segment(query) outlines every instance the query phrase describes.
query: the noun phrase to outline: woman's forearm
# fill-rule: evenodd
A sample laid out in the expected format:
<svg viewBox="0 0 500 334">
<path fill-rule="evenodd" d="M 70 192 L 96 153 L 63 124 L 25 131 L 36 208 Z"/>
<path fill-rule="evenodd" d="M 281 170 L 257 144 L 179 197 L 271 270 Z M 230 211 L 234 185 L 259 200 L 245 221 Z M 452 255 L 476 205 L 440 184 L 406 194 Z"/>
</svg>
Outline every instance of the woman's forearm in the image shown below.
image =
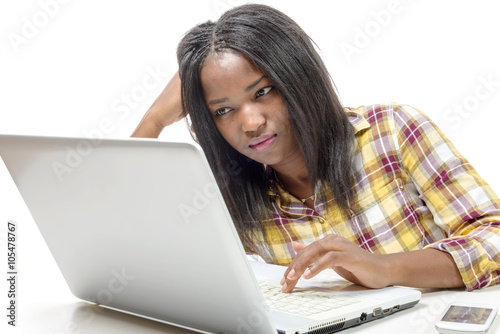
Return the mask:
<svg viewBox="0 0 500 334">
<path fill-rule="evenodd" d="M 165 127 L 172 124 L 178 120 L 182 119 L 184 115 L 182 108 L 181 97 L 181 84 L 178 72 L 177 71 L 151 106 L 133 133 L 131 137 L 157 138 Z"/>
<path fill-rule="evenodd" d="M 142 120 L 132 134 L 131 137 L 150 138 L 158 138 L 164 127 L 155 117 L 150 114 L 146 113 Z"/>
</svg>

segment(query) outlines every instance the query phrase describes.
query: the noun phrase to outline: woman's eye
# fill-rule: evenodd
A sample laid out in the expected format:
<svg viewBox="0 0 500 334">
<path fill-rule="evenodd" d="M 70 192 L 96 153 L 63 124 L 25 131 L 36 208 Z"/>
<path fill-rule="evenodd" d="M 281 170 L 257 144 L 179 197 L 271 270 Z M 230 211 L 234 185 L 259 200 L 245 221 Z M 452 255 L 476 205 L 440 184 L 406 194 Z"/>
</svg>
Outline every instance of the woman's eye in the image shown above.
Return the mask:
<svg viewBox="0 0 500 334">
<path fill-rule="evenodd" d="M 232 109 L 233 108 L 226 107 L 224 108 L 220 108 L 216 110 L 215 110 L 214 114 L 217 116 L 222 116 L 231 111 Z"/>
<path fill-rule="evenodd" d="M 263 96 L 269 93 L 274 87 L 270 85 L 270 86 L 265 87 L 256 92 L 256 98 L 259 97 Z"/>
</svg>

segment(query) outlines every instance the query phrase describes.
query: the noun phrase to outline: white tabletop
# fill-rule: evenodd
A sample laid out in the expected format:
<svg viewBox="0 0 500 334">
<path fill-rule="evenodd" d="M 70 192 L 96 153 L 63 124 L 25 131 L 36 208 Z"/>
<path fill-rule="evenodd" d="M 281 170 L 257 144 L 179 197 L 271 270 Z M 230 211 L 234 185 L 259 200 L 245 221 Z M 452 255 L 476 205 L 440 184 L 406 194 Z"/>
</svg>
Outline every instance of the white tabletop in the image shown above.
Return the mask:
<svg viewBox="0 0 500 334">
<path fill-rule="evenodd" d="M 183 334 L 193 332 L 154 321 L 91 305 L 81 302 L 71 296 L 69 292 L 59 279 L 52 280 L 52 284 L 37 287 L 36 284 L 28 285 L 28 279 L 23 279 L 23 295 L 19 317 L 19 326 L 15 329 L 9 328 L 8 333 L 46 333 L 61 334 L 78 333 L 82 334 L 119 333 L 123 334 L 142 333 L 146 334 L 161 333 Z M 444 311 L 444 307 L 450 302 L 457 301 L 484 302 L 497 303 L 500 296 L 500 287 L 493 287 L 471 293 L 451 291 L 426 291 L 422 296 L 422 300 L 415 307 L 378 320 L 345 330 L 340 332 L 345 334 L 356 333 L 396 333 L 400 334 L 429 333 L 438 333 L 434 328 L 434 321 Z M 488 333 L 500 333 L 500 322 L 498 318 Z M 44 283 L 50 283 L 47 279 Z"/>
</svg>

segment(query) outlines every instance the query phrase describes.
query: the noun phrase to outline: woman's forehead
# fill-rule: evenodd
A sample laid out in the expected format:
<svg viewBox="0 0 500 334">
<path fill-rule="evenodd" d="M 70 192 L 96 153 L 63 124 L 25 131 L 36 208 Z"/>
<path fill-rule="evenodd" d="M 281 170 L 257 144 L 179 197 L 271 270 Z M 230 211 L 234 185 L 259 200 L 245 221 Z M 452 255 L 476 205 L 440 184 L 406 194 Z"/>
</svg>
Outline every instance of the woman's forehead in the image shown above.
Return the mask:
<svg viewBox="0 0 500 334">
<path fill-rule="evenodd" d="M 234 51 L 225 51 L 211 54 L 207 58 L 200 72 L 201 84 L 205 92 L 213 91 L 215 87 L 224 87 L 228 88 L 232 86 L 236 86 L 250 84 L 258 78 L 263 76 L 262 72 L 258 70 L 248 58 L 241 54 Z"/>
<path fill-rule="evenodd" d="M 225 49 L 225 50 L 217 52 L 212 53 L 207 56 L 201 69 L 201 73 L 203 74 L 203 72 L 208 73 L 207 68 L 210 70 L 214 70 L 219 73 L 224 74 L 231 74 L 236 71 L 242 73 L 242 74 L 254 72 L 260 72 L 246 56 L 238 52 L 231 49 Z"/>
</svg>

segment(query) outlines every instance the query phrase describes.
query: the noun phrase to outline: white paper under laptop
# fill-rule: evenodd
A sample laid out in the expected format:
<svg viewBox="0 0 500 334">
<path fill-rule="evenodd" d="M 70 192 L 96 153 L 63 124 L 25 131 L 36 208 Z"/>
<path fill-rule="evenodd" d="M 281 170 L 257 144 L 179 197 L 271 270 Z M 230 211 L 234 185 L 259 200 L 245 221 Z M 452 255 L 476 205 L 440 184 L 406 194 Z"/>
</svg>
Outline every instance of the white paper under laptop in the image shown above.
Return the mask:
<svg viewBox="0 0 500 334">
<path fill-rule="evenodd" d="M 395 287 L 371 291 L 324 274 L 314 281 L 323 280 L 314 294 L 299 287 L 293 294 L 274 293 L 273 286 L 278 282 L 262 282 L 264 291 L 272 297 L 266 304 L 255 277 L 278 280 L 285 268 L 248 261 L 204 155 L 197 145 L 134 139 L 118 140 L 100 140 L 23 136 L 0 136 L 0 154 L 7 167 L 73 294 L 83 300 L 137 315 L 205 332 L 222 333 L 329 333 L 378 318 L 415 305 L 420 300 L 420 291 Z M 285 311 L 270 310 L 267 305 L 279 305 L 278 295 L 301 296 L 307 299 L 285 302 Z M 341 296 L 337 299 L 321 296 L 324 302 L 314 306 L 311 296 L 321 291 Z M 298 316 L 297 308 L 316 310 Z M 336 300 L 346 304 L 329 307 Z M 347 301 L 349 295 L 357 298 L 354 303 Z"/>
</svg>

